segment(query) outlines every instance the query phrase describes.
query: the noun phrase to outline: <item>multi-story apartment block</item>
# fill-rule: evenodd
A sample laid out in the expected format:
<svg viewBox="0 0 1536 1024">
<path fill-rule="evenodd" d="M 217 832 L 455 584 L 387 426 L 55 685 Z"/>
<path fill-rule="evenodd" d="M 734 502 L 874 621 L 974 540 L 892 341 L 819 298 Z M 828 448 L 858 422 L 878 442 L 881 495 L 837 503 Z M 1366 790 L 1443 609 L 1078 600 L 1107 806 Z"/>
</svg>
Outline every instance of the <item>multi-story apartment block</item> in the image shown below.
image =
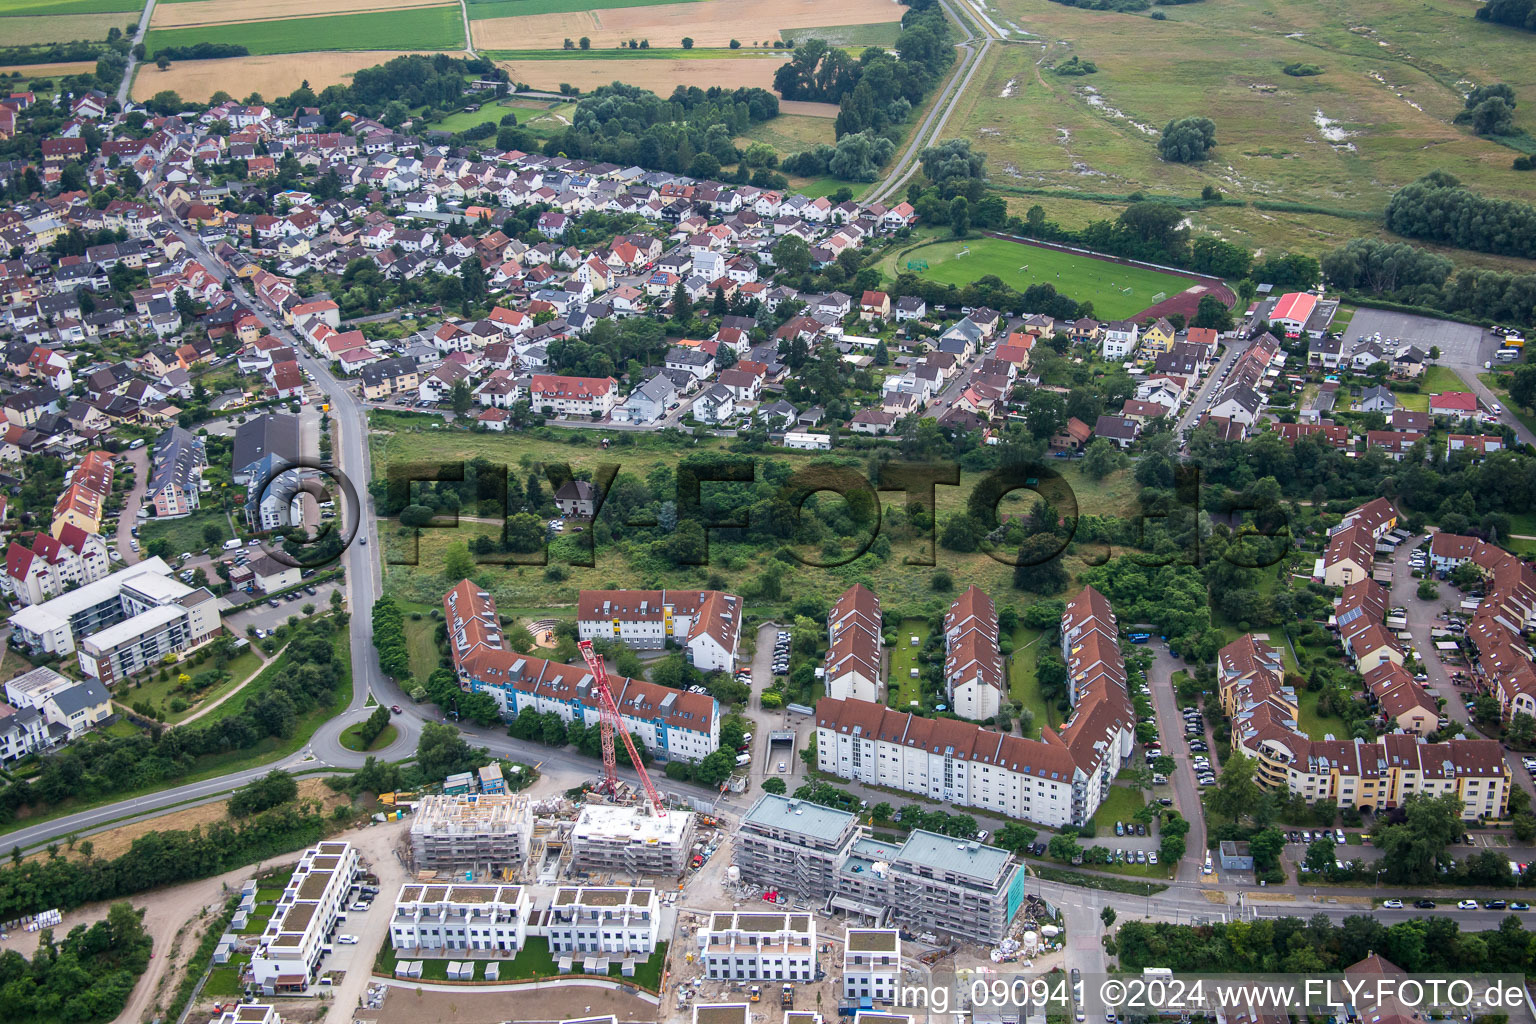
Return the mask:
<svg viewBox="0 0 1536 1024">
<path fill-rule="evenodd" d="M 762 980 L 792 982 L 814 980 L 816 966 L 816 930 L 813 914 L 762 911 L 745 913 L 718 912 L 711 915 L 708 925 L 699 929 L 698 939 L 705 976 L 712 980 Z"/>
<path fill-rule="evenodd" d="M 1331 530 L 1327 547 L 1314 572 L 1314 576 L 1329 586 L 1342 587 L 1350 583 L 1371 578 L 1377 542 L 1397 525 L 1397 511 L 1386 498 L 1378 498 L 1350 512 L 1339 525 Z"/>
<path fill-rule="evenodd" d="M 620 872 L 633 877 L 676 876 L 684 870 L 693 840 L 695 822 L 693 813 L 673 810 L 663 818 L 654 817 L 648 809 L 590 804 L 583 807 L 570 831 L 571 861 L 573 869 L 603 872 Z"/>
<path fill-rule="evenodd" d="M 393 948 L 399 952 L 424 951 L 429 952 L 478 951 L 514 954 L 521 950 L 526 940 L 532 912 L 531 897 L 521 885 L 435 885 L 405 884 L 398 891 L 390 924 L 390 937 Z"/>
<path fill-rule="evenodd" d="M 558 416 L 582 416 L 601 417 L 611 412 L 617 397 L 616 381 L 612 378 L 594 378 L 541 374 L 534 374 L 526 386 L 526 394 L 520 386 L 517 398 L 527 398 L 535 412 Z"/>
<path fill-rule="evenodd" d="M 156 440 L 152 455 L 152 470 L 144 498 L 154 509 L 156 518 L 173 518 L 189 515 L 200 507 L 199 495 L 202 471 L 208 464 L 203 439 L 178 426 L 171 426 Z"/>
<path fill-rule="evenodd" d="M 527 798 L 500 793 L 484 793 L 477 795 L 427 795 L 422 797 L 412 818 L 410 833 L 413 862 L 416 869 L 459 873 L 467 871 L 490 873 L 519 868 L 529 855 L 532 830 L 532 814 Z"/>
<path fill-rule="evenodd" d="M 1059 731 L 1043 727 L 1040 741 L 1002 734 L 968 722 L 920 717 L 870 702 L 825 698 L 817 704 L 817 767 L 841 777 L 921 794 L 944 802 L 979 807 L 1057 827 L 1082 824 L 1092 817 L 1133 746 L 1135 717 L 1126 688 L 1125 667 L 1116 643 L 1117 627 L 1107 601 L 1092 588 L 1087 588 L 1066 606 L 1062 622 L 1063 653 L 1068 667 L 1073 713 Z"/>
<path fill-rule="evenodd" d="M 943 622 L 946 651 L 944 677 L 951 708 L 963 719 L 977 720 L 995 717 L 999 711 L 1007 682 L 998 643 L 999 629 L 995 605 L 974 583 L 950 607 Z"/>
<path fill-rule="evenodd" d="M 1506 812 L 1511 778 L 1497 740 L 1458 740 L 1429 744 L 1415 731 L 1391 733 L 1376 740 L 1314 740 L 1299 728 L 1295 692 L 1283 683 L 1281 663 L 1276 650 L 1249 634 L 1224 647 L 1217 657 L 1217 679 L 1224 707 L 1232 719 L 1232 747 L 1255 759 L 1255 779 L 1265 788 L 1282 789 L 1313 804 L 1319 800 L 1380 811 L 1400 805 L 1409 795 L 1454 793 L 1462 800 L 1464 820 L 1500 816 Z"/>
<path fill-rule="evenodd" d="M 599 699 L 593 678 L 586 668 L 557 663 L 512 651 L 506 644 L 491 596 L 466 579 L 443 597 L 451 652 L 462 689 L 491 694 L 508 719 L 530 709 L 538 713 L 553 712 L 567 722 L 578 719 L 594 729 L 600 721 Z M 708 694 L 692 694 L 640 680 L 610 676 L 610 688 L 626 725 L 660 759 L 700 760 L 719 746 L 719 704 Z"/>
<path fill-rule="evenodd" d="M 860 928 L 848 928 L 845 939 L 843 961 L 843 999 L 850 1000 L 895 1001 L 901 977 L 901 942 L 899 929 L 889 928 L 874 929 Z"/>
<path fill-rule="evenodd" d="M 103 579 L 111 572 L 111 564 L 106 542 L 100 534 L 88 533 L 75 525 L 66 525 L 56 536 L 43 532 L 11 541 L 7 549 L 5 573 L 0 579 L 0 588 L 22 605 L 36 605 L 63 594 L 66 590 Z"/>
<path fill-rule="evenodd" d="M 659 903 L 656 891 L 651 888 L 581 886 L 560 888 L 555 893 L 544 924 L 551 953 L 593 953 L 650 955 L 656 948 L 660 922 Z"/>
<path fill-rule="evenodd" d="M 869 919 L 879 926 L 890 922 L 917 931 L 931 931 L 983 942 L 1000 941 L 1022 902 L 1025 873 L 1006 850 L 917 830 L 899 845 L 869 837 L 851 813 L 767 793 L 745 814 L 735 839 L 734 862 L 749 883 L 776 888 Z"/>
<path fill-rule="evenodd" d="M 879 598 L 861 584 L 856 584 L 841 595 L 828 613 L 828 648 L 824 659 L 826 695 L 838 698 L 851 698 L 873 702 L 879 699 L 882 676 L 882 619 Z"/>
<path fill-rule="evenodd" d="M 636 649 L 662 649 L 669 640 L 681 645 L 691 663 L 702 671 L 735 671 L 741 621 L 741 598 L 712 590 L 581 590 L 578 599 L 578 629 L 580 638 L 617 641 Z"/>
<path fill-rule="evenodd" d="M 65 655 L 77 653 L 84 672 L 109 684 L 170 654 L 190 650 L 213 638 L 222 627 L 215 602 L 207 588 L 191 588 L 174 579 L 167 564 L 156 556 L 44 602 L 25 608 L 11 618 L 15 637 L 33 651 Z"/>
<path fill-rule="evenodd" d="M 266 993 L 301 992 L 315 980 L 316 969 L 328 936 L 344 908 L 344 900 L 360 869 L 357 851 L 345 842 L 324 842 L 305 851 L 277 903 L 273 916 L 263 931 L 257 951 L 250 960 L 253 981 Z"/>
</svg>

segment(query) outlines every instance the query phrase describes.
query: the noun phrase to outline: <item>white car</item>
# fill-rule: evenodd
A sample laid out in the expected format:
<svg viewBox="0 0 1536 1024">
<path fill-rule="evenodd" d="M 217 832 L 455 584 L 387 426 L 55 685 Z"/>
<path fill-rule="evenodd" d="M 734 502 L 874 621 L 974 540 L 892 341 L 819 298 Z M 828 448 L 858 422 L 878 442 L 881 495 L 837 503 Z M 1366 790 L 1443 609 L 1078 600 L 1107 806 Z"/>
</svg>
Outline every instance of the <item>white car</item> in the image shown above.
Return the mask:
<svg viewBox="0 0 1536 1024">
<path fill-rule="evenodd" d="M 1399 909 L 1403 907 L 1403 901 L 1400 899 L 1389 899 L 1384 901 L 1383 906 L 1384 908 L 1395 909 Z"/>
<path fill-rule="evenodd" d="M 346 945 L 351 945 L 356 944 L 360 941 L 356 935 L 348 934 L 343 934 L 339 936 L 337 941 L 341 944 Z"/>
<path fill-rule="evenodd" d="M 1457 902 L 1457 908 L 1461 910 L 1478 910 L 1478 904 L 1475 900 L 1465 899 Z"/>
</svg>

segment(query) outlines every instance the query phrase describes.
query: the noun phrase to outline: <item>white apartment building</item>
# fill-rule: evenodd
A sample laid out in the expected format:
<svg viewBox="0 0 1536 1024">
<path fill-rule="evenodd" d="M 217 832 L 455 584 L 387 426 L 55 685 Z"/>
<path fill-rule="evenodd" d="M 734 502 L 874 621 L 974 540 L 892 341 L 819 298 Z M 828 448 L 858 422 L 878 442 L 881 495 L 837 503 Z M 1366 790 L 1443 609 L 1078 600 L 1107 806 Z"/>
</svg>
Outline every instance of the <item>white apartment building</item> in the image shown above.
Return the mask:
<svg viewBox="0 0 1536 1024">
<path fill-rule="evenodd" d="M 29 606 L 46 602 L 70 589 L 105 578 L 111 571 L 106 541 L 98 534 L 88 533 L 73 524 L 64 524 L 57 539 L 45 532 L 34 533 L 29 544 L 14 539 L 7 549 L 5 571 L 0 577 L 0 591 L 13 596 L 18 603 Z"/>
<path fill-rule="evenodd" d="M 617 387 L 614 378 L 594 378 L 541 374 L 534 374 L 527 385 L 526 392 L 517 394 L 516 398 L 527 397 L 534 411 L 540 413 L 548 412 L 558 416 L 603 416 L 611 412 L 616 400 Z"/>
<path fill-rule="evenodd" d="M 260 938 L 260 945 L 250 961 L 253 980 L 265 993 L 304 991 L 314 980 L 323 945 L 343 909 L 347 893 L 360 871 L 357 851 L 347 842 L 323 842 L 305 852 L 278 901 L 276 910 Z"/>
<path fill-rule="evenodd" d="M 656 949 L 660 922 L 659 901 L 655 890 L 649 887 L 561 887 L 556 892 L 544 920 L 550 953 L 593 953 L 649 955 Z"/>
<path fill-rule="evenodd" d="M 894 928 L 864 929 L 849 928 L 846 935 L 843 960 L 843 998 L 848 1000 L 867 999 L 878 1001 L 895 1001 L 901 974 L 901 942 L 899 930 Z"/>
<path fill-rule="evenodd" d="M 578 602 L 578 631 L 580 638 L 618 641 L 634 649 L 662 649 L 670 639 L 683 647 L 691 663 L 702 671 L 734 671 L 740 634 L 742 600 L 738 596 L 710 590 L 581 590 Z"/>
<path fill-rule="evenodd" d="M 699 930 L 698 938 L 706 976 L 712 980 L 813 981 L 816 964 L 816 930 L 811 913 L 765 912 L 742 913 L 722 912 L 712 914 L 708 925 Z"/>
<path fill-rule="evenodd" d="M 841 594 L 828 613 L 828 648 L 824 660 L 826 694 L 831 697 L 856 699 L 873 702 L 879 699 L 882 676 L 882 622 L 881 605 L 875 594 L 859 583 Z"/>
<path fill-rule="evenodd" d="M 169 566 L 156 556 L 37 605 L 28 606 L 10 618 L 17 638 L 33 651 L 67 655 L 77 652 L 84 673 L 110 684 L 161 659 L 167 654 L 184 652 L 211 640 L 222 627 L 215 600 L 207 588 L 192 588 L 173 578 Z"/>
<path fill-rule="evenodd" d="M 400 952 L 429 952 L 481 951 L 514 954 L 523 948 L 532 912 L 531 898 L 523 887 L 515 885 L 436 885 L 406 884 L 401 887 L 396 899 L 390 924 L 390 937 L 394 949 Z"/>
</svg>

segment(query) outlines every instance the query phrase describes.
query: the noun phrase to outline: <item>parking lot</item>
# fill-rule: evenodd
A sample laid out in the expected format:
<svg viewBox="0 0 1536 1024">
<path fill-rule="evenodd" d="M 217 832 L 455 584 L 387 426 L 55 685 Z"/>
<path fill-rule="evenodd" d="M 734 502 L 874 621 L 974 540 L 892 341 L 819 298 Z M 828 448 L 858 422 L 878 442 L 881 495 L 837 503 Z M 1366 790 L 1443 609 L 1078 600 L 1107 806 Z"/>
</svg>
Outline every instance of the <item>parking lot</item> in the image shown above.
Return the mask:
<svg viewBox="0 0 1536 1024">
<path fill-rule="evenodd" d="M 1441 353 L 1439 362 L 1448 365 L 1481 363 L 1479 350 L 1487 334 L 1481 327 L 1444 320 L 1362 307 L 1357 312 L 1344 332 L 1347 341 L 1352 342 L 1359 337 L 1367 337 L 1379 333 L 1383 339 L 1393 339 L 1417 345 L 1426 352 L 1432 347 L 1438 347 Z"/>
<path fill-rule="evenodd" d="M 268 599 L 245 609 L 228 613 L 224 617 L 227 624 L 232 631 L 243 635 L 248 627 L 269 631 L 286 622 L 290 616 L 303 616 L 302 607 L 307 604 L 312 604 L 318 609 L 329 608 L 330 593 L 343 585 L 340 581 L 331 581 L 313 587 L 315 593 L 311 595 L 307 591 L 309 585 L 284 599 L 278 599 L 277 607 L 272 607 Z"/>
</svg>

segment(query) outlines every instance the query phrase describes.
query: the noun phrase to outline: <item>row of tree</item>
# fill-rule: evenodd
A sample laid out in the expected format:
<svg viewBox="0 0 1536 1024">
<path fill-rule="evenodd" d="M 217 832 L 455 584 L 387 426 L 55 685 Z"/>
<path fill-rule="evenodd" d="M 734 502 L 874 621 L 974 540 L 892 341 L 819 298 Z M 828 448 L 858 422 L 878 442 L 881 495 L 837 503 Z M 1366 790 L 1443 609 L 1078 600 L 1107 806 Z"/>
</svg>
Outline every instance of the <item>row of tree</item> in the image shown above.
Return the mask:
<svg viewBox="0 0 1536 1024">
<path fill-rule="evenodd" d="M 1451 259 L 1405 243 L 1364 238 L 1353 239 L 1324 256 L 1320 264 L 1327 279 L 1335 288 L 1363 293 L 1400 303 L 1456 315 L 1526 325 L 1536 324 L 1536 273 L 1519 273 L 1472 267 L 1456 270 Z"/>
<path fill-rule="evenodd" d="M 1536 259 L 1536 206 L 1525 202 L 1484 197 L 1463 186 L 1459 180 L 1448 172 L 1435 171 L 1400 189 L 1387 204 L 1385 226 L 1397 234 L 1430 242 L 1499 255 Z M 1495 97 L 1485 102 L 1501 102 Z"/>
</svg>

